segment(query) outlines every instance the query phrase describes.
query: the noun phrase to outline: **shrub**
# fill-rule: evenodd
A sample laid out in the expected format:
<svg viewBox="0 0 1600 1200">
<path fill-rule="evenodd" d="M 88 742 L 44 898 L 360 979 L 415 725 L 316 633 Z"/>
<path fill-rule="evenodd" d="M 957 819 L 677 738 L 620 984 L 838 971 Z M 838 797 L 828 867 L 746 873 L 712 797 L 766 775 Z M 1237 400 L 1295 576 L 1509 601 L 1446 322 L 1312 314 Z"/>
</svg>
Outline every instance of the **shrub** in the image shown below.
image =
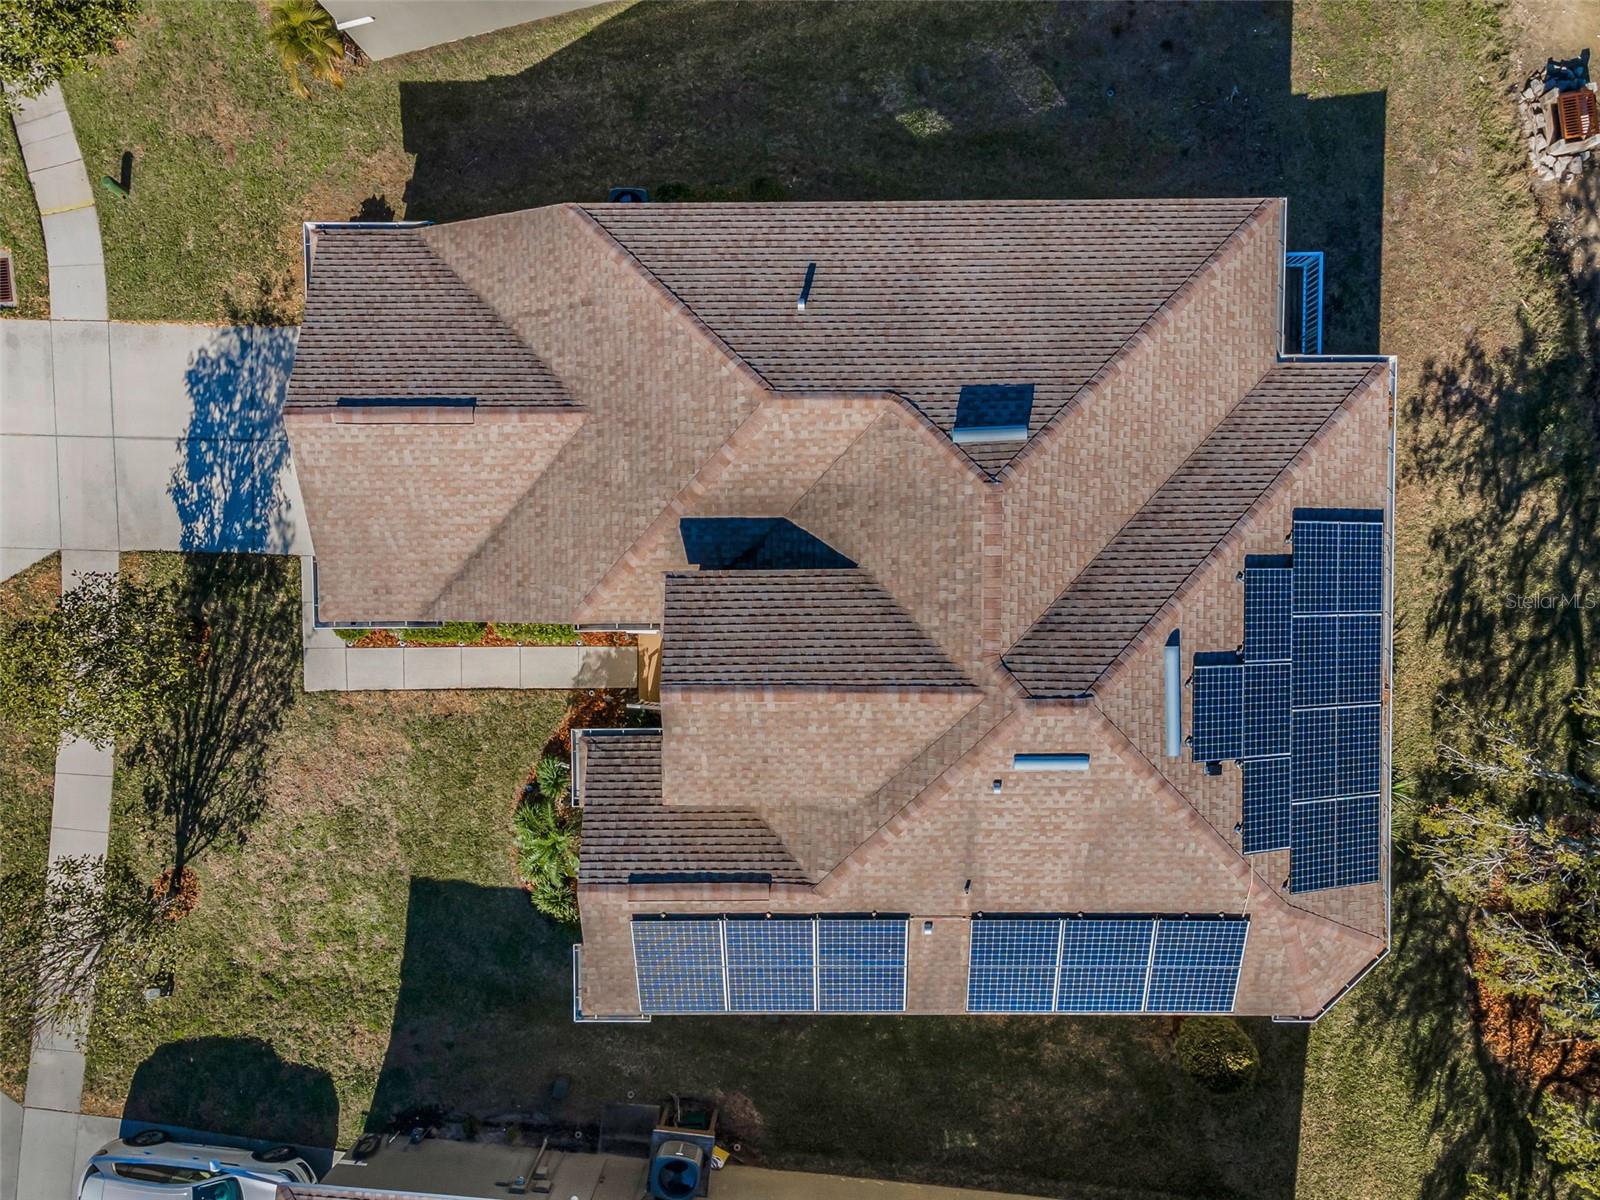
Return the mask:
<svg viewBox="0 0 1600 1200">
<path fill-rule="evenodd" d="M 1180 1068 L 1209 1091 L 1223 1093 L 1241 1090 L 1252 1083 L 1260 1065 L 1259 1054 L 1248 1034 L 1238 1021 L 1228 1017 L 1196 1017 L 1183 1020 L 1176 1037 L 1176 1052 Z"/>
<path fill-rule="evenodd" d="M 557 755 L 546 755 L 539 762 L 535 771 L 535 779 L 540 795 L 547 800 L 555 802 L 565 802 L 568 798 L 570 787 L 570 769 L 567 762 Z"/>
<path fill-rule="evenodd" d="M 314 0 L 272 0 L 269 11 L 268 40 L 278 54 L 296 95 L 305 100 L 312 94 L 300 76 L 302 69 L 314 80 L 328 83 L 341 90 L 344 85 L 343 67 L 344 45 L 332 17 Z"/>
<path fill-rule="evenodd" d="M 576 885 L 579 853 L 580 819 L 576 810 L 546 798 L 537 798 L 518 807 L 514 819 L 514 839 L 518 854 L 518 869 L 529 890 L 533 904 L 540 911 L 561 922 L 571 924 L 577 922 Z"/>
</svg>

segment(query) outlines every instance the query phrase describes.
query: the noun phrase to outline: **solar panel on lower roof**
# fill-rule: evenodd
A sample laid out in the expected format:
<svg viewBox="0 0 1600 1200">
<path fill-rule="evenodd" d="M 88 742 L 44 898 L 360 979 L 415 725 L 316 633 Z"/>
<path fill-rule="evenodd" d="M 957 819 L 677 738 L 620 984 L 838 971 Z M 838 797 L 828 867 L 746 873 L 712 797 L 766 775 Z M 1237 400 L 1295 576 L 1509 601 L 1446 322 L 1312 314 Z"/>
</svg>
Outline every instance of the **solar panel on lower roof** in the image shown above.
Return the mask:
<svg viewBox="0 0 1600 1200">
<path fill-rule="evenodd" d="M 1339 616 L 1337 645 L 1338 651 L 1336 703 L 1343 705 L 1376 704 L 1380 702 L 1382 685 L 1382 616 L 1378 614 Z"/>
<path fill-rule="evenodd" d="M 1062 923 L 1062 945 L 1055 1009 L 1061 1012 L 1138 1012 L 1143 1008 L 1155 921 L 1148 919 L 1102 918 L 1066 918 Z"/>
<path fill-rule="evenodd" d="M 1288 757 L 1245 761 L 1241 766 L 1243 777 L 1242 835 L 1244 853 L 1257 853 L 1290 848 L 1291 763 Z"/>
<path fill-rule="evenodd" d="M 1291 653 L 1290 615 L 1292 604 L 1293 572 L 1287 564 L 1253 566 L 1247 557 L 1244 582 L 1245 621 L 1244 626 L 1244 656 L 1246 663 L 1287 660 Z"/>
<path fill-rule="evenodd" d="M 1332 613 L 1340 611 L 1339 564 L 1340 558 L 1340 524 L 1315 519 L 1305 520 L 1296 516 L 1292 528 L 1294 582 L 1293 589 L 1293 611 L 1295 615 Z"/>
<path fill-rule="evenodd" d="M 1383 528 L 1381 511 L 1364 514 L 1367 519 L 1340 525 L 1340 600 L 1340 610 L 1349 613 L 1376 613 L 1382 611 L 1383 573 Z"/>
<path fill-rule="evenodd" d="M 1196 655 L 1193 679 L 1193 727 L 1191 743 L 1192 759 L 1197 762 L 1211 762 L 1238 758 L 1241 754 L 1243 665 L 1231 656 Z M 1233 661 L 1202 661 L 1221 658 Z"/>
<path fill-rule="evenodd" d="M 1332 616 L 1296 616 L 1293 621 L 1292 705 L 1296 708 L 1318 707 L 1338 704 L 1340 633 L 1339 618 Z"/>
<path fill-rule="evenodd" d="M 1056 918 L 984 918 L 971 921 L 967 1008 L 973 1012 L 1048 1012 L 1053 1010 L 1062 923 Z"/>
<path fill-rule="evenodd" d="M 718 918 L 634 919 L 632 929 L 641 1011 L 647 1014 L 702 1013 L 727 1011 L 721 919 Z"/>
<path fill-rule="evenodd" d="M 1381 788 L 1382 711 L 1378 705 L 1337 710 L 1333 795 L 1351 795 L 1377 793 Z"/>
<path fill-rule="evenodd" d="M 810 918 L 729 917 L 725 924 L 729 1010 L 739 1012 L 809 1012 L 815 1010 L 815 986 L 814 921 Z"/>
<path fill-rule="evenodd" d="M 1291 728 L 1290 662 L 1247 663 L 1244 668 L 1241 755 L 1243 759 L 1286 755 L 1290 752 Z"/>
<path fill-rule="evenodd" d="M 1146 1011 L 1175 1013 L 1232 1011 L 1249 922 L 1236 918 L 1209 917 L 1176 919 L 1162 918 L 1157 923 Z"/>
<path fill-rule="evenodd" d="M 1290 891 L 1296 893 L 1312 891 L 1337 886 L 1336 801 L 1329 799 L 1307 802 L 1295 802 L 1291 809 L 1291 836 Z"/>
<path fill-rule="evenodd" d="M 824 915 L 817 920 L 818 1010 L 825 1012 L 856 1013 L 905 1011 L 906 918 L 881 917 L 832 917 Z"/>
<path fill-rule="evenodd" d="M 1292 715 L 1292 794 L 1296 802 L 1334 797 L 1340 793 L 1337 771 L 1337 711 L 1332 709 L 1296 710 Z"/>
<path fill-rule="evenodd" d="M 1336 802 L 1336 853 L 1335 884 L 1339 886 L 1376 882 L 1380 877 L 1381 842 L 1380 837 L 1381 815 L 1381 797 L 1377 795 L 1339 798 Z"/>
</svg>

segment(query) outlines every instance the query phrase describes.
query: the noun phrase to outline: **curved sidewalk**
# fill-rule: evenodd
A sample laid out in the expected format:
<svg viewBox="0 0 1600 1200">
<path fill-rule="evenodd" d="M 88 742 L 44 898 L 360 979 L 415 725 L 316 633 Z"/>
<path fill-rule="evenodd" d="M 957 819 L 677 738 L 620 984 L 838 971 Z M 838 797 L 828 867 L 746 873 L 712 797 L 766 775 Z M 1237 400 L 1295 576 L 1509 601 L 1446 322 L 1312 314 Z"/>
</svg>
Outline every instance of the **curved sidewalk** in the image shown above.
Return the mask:
<svg viewBox="0 0 1600 1200">
<path fill-rule="evenodd" d="M 107 321 L 108 307 L 103 251 L 91 182 L 59 86 L 53 85 L 38 97 L 20 100 L 12 119 L 40 214 L 47 254 L 52 321 Z"/>
</svg>

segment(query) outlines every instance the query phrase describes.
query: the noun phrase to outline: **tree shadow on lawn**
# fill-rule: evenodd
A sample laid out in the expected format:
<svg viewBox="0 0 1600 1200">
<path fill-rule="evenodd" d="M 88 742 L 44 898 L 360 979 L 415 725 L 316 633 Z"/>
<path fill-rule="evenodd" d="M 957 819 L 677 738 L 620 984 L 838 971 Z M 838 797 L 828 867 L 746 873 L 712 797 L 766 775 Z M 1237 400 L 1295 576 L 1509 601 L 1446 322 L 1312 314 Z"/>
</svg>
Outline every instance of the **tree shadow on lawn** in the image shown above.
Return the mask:
<svg viewBox="0 0 1600 1200">
<path fill-rule="evenodd" d="M 1441 699 L 1509 712 L 1532 729 L 1562 730 L 1569 745 L 1582 737 L 1581 723 L 1567 710 L 1570 692 L 1594 679 L 1600 635 L 1600 377 L 1575 306 L 1553 344 L 1524 318 L 1517 342 L 1493 353 L 1474 338 L 1456 361 L 1425 363 L 1421 386 L 1405 405 L 1410 437 L 1402 463 L 1415 479 L 1437 493 L 1448 483 L 1456 488 L 1428 534 L 1429 576 L 1439 583 L 1426 615 L 1426 634 L 1441 643 L 1455 672 Z"/>
<path fill-rule="evenodd" d="M 1386 95 L 1382 92 L 1313 98 L 1291 93 L 1292 6 L 1286 3 L 1114 4 L 911 4 L 866 0 L 849 4 L 639 3 L 520 75 L 461 82 L 404 82 L 399 85 L 405 148 L 417 157 L 405 198 L 408 218 L 456 220 L 558 202 L 604 200 L 612 185 L 647 186 L 655 198 L 831 200 L 1289 196 L 1290 248 L 1326 251 L 1327 351 L 1369 353 L 1378 348 Z"/>
<path fill-rule="evenodd" d="M 1239 1096 L 1212 1096 L 1183 1076 L 1172 1061 L 1170 1020 L 1106 1018 L 671 1018 L 644 1025 L 577 1025 L 572 1022 L 570 936 L 535 914 L 523 891 L 414 877 L 411 886 L 401 981 L 388 1048 L 366 1127 L 383 1131 L 398 1115 L 432 1107 L 484 1119 L 516 1117 L 533 1125 L 593 1134 L 606 1101 L 655 1102 L 674 1094 L 711 1096 L 721 1104 L 728 1139 L 742 1143 L 744 1160 L 776 1166 L 1058 1193 L 1066 1183 L 1105 1198 L 1153 1193 L 1240 1197 L 1293 1195 L 1306 1044 L 1305 1028 L 1248 1022 L 1264 1061 L 1257 1087 Z M 571 1094 L 553 1103 L 549 1086 L 558 1074 L 571 1079 Z"/>
<path fill-rule="evenodd" d="M 1417 859 L 1399 849 L 1394 856 L 1392 954 L 1344 1003 L 1353 1005 L 1356 1028 L 1366 1037 L 1395 1040 L 1411 1070 L 1410 1091 L 1413 1104 L 1428 1111 L 1428 1131 L 1442 1142 L 1419 1195 L 1426 1200 L 1444 1200 L 1468 1194 L 1468 1174 L 1480 1173 L 1495 1187 L 1521 1197 L 1535 1177 L 1535 1139 L 1527 1118 L 1538 1097 L 1511 1077 L 1491 1055 L 1473 1018 L 1466 913 L 1440 891 Z"/>
<path fill-rule="evenodd" d="M 315 1148 L 332 1148 L 337 1140 L 339 1105 L 332 1077 L 324 1070 L 284 1061 L 269 1042 L 257 1038 L 207 1037 L 169 1043 L 160 1047 L 136 1069 L 124 1108 L 125 1136 L 133 1124 L 151 1123 L 174 1133 L 185 1130 Z M 181 1003 L 181 996 L 168 1003 Z"/>
</svg>

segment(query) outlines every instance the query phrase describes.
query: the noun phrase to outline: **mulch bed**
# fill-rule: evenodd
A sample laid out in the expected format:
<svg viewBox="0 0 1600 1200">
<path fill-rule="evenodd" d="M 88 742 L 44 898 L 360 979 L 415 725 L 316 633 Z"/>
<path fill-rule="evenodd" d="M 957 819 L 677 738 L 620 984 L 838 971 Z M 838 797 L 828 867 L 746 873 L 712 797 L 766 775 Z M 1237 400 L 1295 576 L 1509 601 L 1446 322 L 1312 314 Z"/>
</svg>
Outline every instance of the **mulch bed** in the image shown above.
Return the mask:
<svg viewBox="0 0 1600 1200">
<path fill-rule="evenodd" d="M 372 629 L 348 645 L 352 648 L 387 648 L 405 645 L 418 646 L 444 644 L 438 643 L 402 642 L 398 631 L 391 629 Z M 636 637 L 631 634 L 612 632 L 584 632 L 579 634 L 579 644 L 587 646 L 602 646 L 619 647 L 636 645 Z M 483 633 L 476 639 L 462 642 L 461 645 L 497 647 L 544 644 L 523 642 L 501 635 L 493 623 L 487 623 Z"/>
</svg>

